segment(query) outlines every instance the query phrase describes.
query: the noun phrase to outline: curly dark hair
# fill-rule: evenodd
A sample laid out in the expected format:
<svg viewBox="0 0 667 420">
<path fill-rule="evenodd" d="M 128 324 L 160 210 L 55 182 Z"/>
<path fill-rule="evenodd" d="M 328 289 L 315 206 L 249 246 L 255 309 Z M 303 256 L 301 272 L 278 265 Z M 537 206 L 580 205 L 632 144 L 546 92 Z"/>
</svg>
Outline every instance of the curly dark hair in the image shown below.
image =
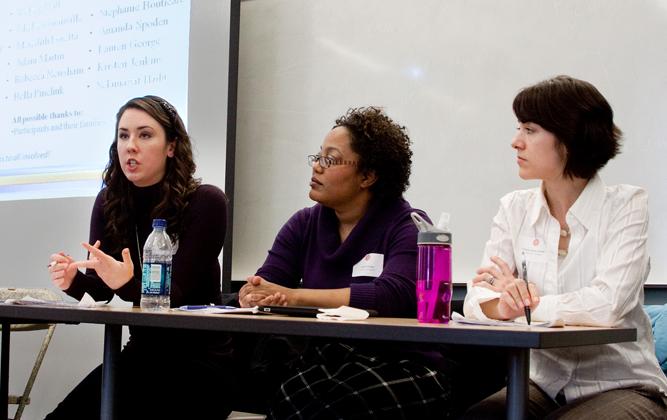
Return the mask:
<svg viewBox="0 0 667 420">
<path fill-rule="evenodd" d="M 398 198 L 405 192 L 409 185 L 412 160 L 411 142 L 405 127 L 398 124 L 385 114 L 381 108 L 371 107 L 350 108 L 344 115 L 336 119 L 334 128 L 344 126 L 350 133 L 352 150 L 360 156 L 357 166 L 362 173 L 374 172 L 378 180 L 369 188 L 374 197 L 389 198 Z"/>
<path fill-rule="evenodd" d="M 520 91 L 513 101 L 513 110 L 518 120 L 523 123 L 528 122 L 535 123 L 554 134 L 558 142 L 566 148 L 566 161 L 563 173 L 567 176 L 590 179 L 611 159 L 619 153 L 622 131 L 614 124 L 612 108 L 602 94 L 591 83 L 568 76 L 562 75 L 541 82 Z"/>
<path fill-rule="evenodd" d="M 117 113 L 114 140 L 109 149 L 109 160 L 103 174 L 103 180 L 106 187 L 104 194 L 105 203 L 104 214 L 106 220 L 105 235 L 112 240 L 112 248 L 119 252 L 123 240 L 131 226 L 131 213 L 127 210 L 134 208 L 132 200 L 131 184 L 122 171 L 117 149 L 117 140 L 118 126 L 123 113 L 129 109 L 137 109 L 145 112 L 157 121 L 165 130 L 167 142 L 174 144 L 174 157 L 167 159 L 165 174 L 161 182 L 161 199 L 151 214 L 151 218 L 163 218 L 167 220 L 168 232 L 174 240 L 178 238 L 182 228 L 182 216 L 189 203 L 189 196 L 200 186 L 200 180 L 193 177 L 196 167 L 194 162 L 190 138 L 180 117 L 172 105 L 161 97 L 149 95 L 132 99 L 122 106 Z"/>
</svg>

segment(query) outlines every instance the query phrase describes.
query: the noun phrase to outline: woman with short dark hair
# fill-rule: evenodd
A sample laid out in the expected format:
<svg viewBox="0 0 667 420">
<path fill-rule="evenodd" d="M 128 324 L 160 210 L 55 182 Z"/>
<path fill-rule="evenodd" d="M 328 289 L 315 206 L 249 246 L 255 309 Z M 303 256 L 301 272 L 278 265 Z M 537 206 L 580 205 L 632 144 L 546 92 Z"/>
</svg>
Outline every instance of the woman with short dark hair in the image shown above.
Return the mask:
<svg viewBox="0 0 667 420">
<path fill-rule="evenodd" d="M 502 198 L 485 249 L 482 266 L 469 284 L 464 309 L 466 316 L 481 319 L 513 319 L 522 317 L 528 307 L 533 322 L 561 320 L 568 325 L 635 327 L 639 334 L 636 342 L 547 350 L 531 350 L 528 418 L 664 419 L 667 408 L 667 380 L 657 364 L 649 319 L 643 310 L 643 285 L 650 271 L 647 246 L 648 216 L 647 193 L 641 188 L 628 185 L 606 186 L 597 172 L 618 153 L 621 132 L 614 124 L 612 110 L 605 98 L 590 83 L 567 76 L 559 76 L 523 89 L 515 98 L 513 108 L 518 120 L 517 132 L 511 144 L 516 151 L 520 178 L 542 180 L 539 188 L 512 192 Z M 505 418 L 505 389 L 470 408 L 466 416 L 472 419 Z"/>
<path fill-rule="evenodd" d="M 613 112 L 608 102 L 594 86 L 587 82 L 566 76 L 558 76 L 522 90 L 514 99 L 513 109 L 519 123 L 533 122 L 552 133 L 560 146 L 560 150 L 566 153 L 563 171 L 563 176 L 589 180 L 613 158 L 619 153 L 622 132 L 613 122 Z"/>
</svg>

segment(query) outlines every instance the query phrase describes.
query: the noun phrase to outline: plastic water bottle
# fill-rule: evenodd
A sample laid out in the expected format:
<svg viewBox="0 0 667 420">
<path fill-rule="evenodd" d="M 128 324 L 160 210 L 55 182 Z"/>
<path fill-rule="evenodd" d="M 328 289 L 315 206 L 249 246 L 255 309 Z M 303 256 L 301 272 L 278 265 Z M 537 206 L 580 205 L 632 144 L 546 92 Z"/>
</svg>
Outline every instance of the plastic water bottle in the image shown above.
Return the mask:
<svg viewBox="0 0 667 420">
<path fill-rule="evenodd" d="M 420 230 L 418 234 L 417 293 L 417 318 L 420 323 L 449 323 L 451 314 L 452 280 L 451 246 L 453 237 L 449 231 L 449 214 L 443 213 L 437 226 L 434 227 L 417 215 L 416 222 Z"/>
<path fill-rule="evenodd" d="M 142 291 L 140 305 L 142 309 L 153 310 L 165 310 L 170 308 L 170 293 L 173 245 L 166 231 L 166 220 L 162 219 L 154 219 L 152 224 L 153 230 L 145 242 L 143 253 L 142 282 Z"/>
</svg>

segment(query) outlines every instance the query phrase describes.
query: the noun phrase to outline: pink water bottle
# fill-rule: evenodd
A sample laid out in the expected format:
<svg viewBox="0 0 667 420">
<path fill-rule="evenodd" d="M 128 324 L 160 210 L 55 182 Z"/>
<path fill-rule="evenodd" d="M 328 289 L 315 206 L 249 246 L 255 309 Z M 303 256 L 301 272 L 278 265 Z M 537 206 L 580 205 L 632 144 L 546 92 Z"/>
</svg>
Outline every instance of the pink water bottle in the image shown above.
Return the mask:
<svg viewBox="0 0 667 420">
<path fill-rule="evenodd" d="M 421 221 L 426 224 L 419 224 L 413 216 L 420 229 L 418 236 L 417 291 L 417 318 L 420 323 L 448 323 L 451 314 L 452 279 L 451 260 L 451 252 L 452 236 L 448 229 L 449 214 L 443 213 L 437 227 L 434 227 L 420 217 Z"/>
</svg>

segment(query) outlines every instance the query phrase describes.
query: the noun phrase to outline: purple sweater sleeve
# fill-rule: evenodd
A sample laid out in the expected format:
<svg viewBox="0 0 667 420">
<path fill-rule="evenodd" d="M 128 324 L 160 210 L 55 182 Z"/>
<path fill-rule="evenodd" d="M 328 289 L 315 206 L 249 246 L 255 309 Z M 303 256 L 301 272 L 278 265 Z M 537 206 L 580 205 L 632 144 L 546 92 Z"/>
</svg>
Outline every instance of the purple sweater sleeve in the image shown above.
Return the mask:
<svg viewBox="0 0 667 420">
<path fill-rule="evenodd" d="M 201 185 L 190 200 L 190 204 L 186 213 L 182 232 L 179 241 L 179 248 L 173 259 L 172 284 L 171 291 L 171 306 L 221 304 L 221 272 L 218 258 L 222 249 L 226 233 L 227 217 L 227 198 L 221 189 L 211 185 Z"/>
<path fill-rule="evenodd" d="M 417 230 L 409 217 L 402 218 L 387 237 L 387 245 L 385 250 L 383 270 L 379 276 L 369 282 L 356 282 L 351 284 L 350 306 L 366 309 L 376 309 L 381 316 L 390 316 L 403 317 L 416 315 L 416 294 Z"/>
<path fill-rule="evenodd" d="M 286 287 L 295 288 L 299 287 L 303 274 L 303 246 L 305 239 L 306 229 L 310 219 L 310 209 L 306 208 L 294 214 L 281 228 L 265 261 L 256 274 L 269 281 Z"/>
</svg>

